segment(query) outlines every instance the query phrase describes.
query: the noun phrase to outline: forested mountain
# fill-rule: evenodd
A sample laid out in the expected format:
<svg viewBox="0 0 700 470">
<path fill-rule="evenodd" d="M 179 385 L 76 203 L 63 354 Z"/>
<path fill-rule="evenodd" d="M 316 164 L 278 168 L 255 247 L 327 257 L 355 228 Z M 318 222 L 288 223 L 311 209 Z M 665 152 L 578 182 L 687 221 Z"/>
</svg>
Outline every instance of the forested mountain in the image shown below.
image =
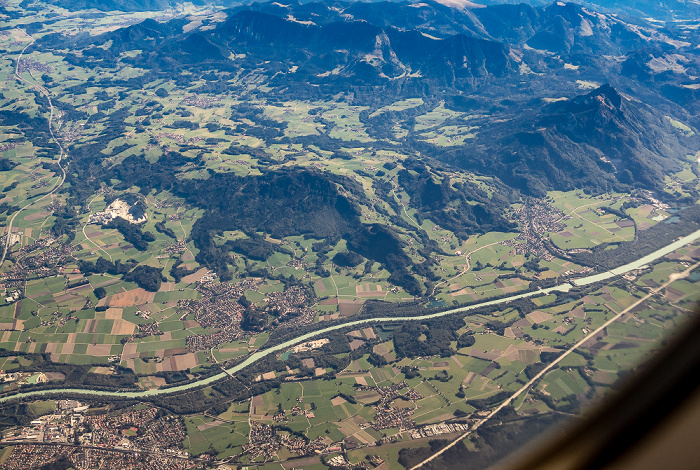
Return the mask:
<svg viewBox="0 0 700 470">
<path fill-rule="evenodd" d="M 120 87 L 124 97 L 159 81 L 158 99 L 168 97 L 167 87 L 243 101 L 230 107 L 232 128 L 209 122 L 204 128 L 187 114 L 166 125 L 172 129 L 251 136 L 264 141 L 265 149 L 232 144 L 222 153 L 255 157 L 257 175 L 245 177 L 218 172 L 206 163 L 209 144 L 185 146 L 151 159 L 132 154 L 105 169 L 95 151 L 108 152 L 108 141 L 131 126 L 128 110 L 120 109 L 92 118 L 110 123 L 99 138 L 87 145 L 70 149 L 76 164 L 68 179 L 77 202 L 103 184 L 123 190 L 136 186 L 141 192 L 169 190 L 205 211 L 192 230 L 199 261 L 224 275 L 232 261 L 229 252 L 252 254 L 266 260 L 276 249 L 260 238 L 261 232 L 275 237 L 302 236 L 333 241 L 344 239 L 353 253 L 337 258 L 344 264 L 356 265 L 357 255 L 380 263 L 399 279 L 408 280 L 408 269 L 429 279 L 437 250 L 419 225 L 427 219 L 463 239 L 477 233 L 514 230 L 517 225 L 504 214 L 511 203 L 523 197 L 544 197 L 549 191 L 626 192 L 636 189 L 660 191 L 668 174 L 680 171 L 689 157 L 700 151 L 697 130 L 700 124 L 695 77 L 700 76 L 698 30 L 681 22 L 660 23 L 591 9 L 574 3 L 463 5 L 429 2 L 330 2 L 273 2 L 236 6 L 193 22 L 190 16 L 161 21 L 149 19 L 99 34 L 44 34 L 37 46 L 64 56 L 66 64 L 99 73 L 101 79 L 70 88 L 77 94 L 96 88 Z M 306 152 L 322 150 L 328 159 L 351 160 L 350 150 L 371 141 L 371 152 L 388 151 L 406 155 L 392 182 L 382 176 L 396 167 L 389 162 L 381 170 L 353 169 L 366 185 L 331 171 L 300 169 L 292 163 Z M 268 116 L 269 107 L 300 100 L 319 104 L 342 102 L 359 110 L 352 132 L 367 132 L 360 141 L 335 134 L 346 114 L 332 115 L 319 106 L 304 119 L 319 127 L 311 134 L 297 134 L 300 125 Z M 147 129 L 151 118 L 163 121 L 163 102 L 146 100 L 137 111 L 136 131 Z M 398 234 L 413 230 L 424 244 L 412 260 Z M 216 243 L 214 236 L 228 230 L 241 230 L 252 241 Z M 474 173 L 489 181 L 486 191 L 477 181 L 455 178 L 455 170 Z M 204 180 L 180 178 L 184 168 L 208 169 Z M 296 146 L 304 152 L 272 156 L 270 146 Z M 382 221 L 362 222 L 363 207 L 383 215 Z M 372 196 L 392 207 L 392 217 L 372 201 Z M 124 67 L 140 71 L 129 78 L 119 77 Z M 396 201 L 396 188 L 405 191 L 409 201 Z M 416 106 L 394 106 L 402 100 L 418 100 Z M 383 254 L 367 247 L 367 243 L 383 247 Z M 414 210 L 415 220 L 407 215 L 402 205 Z M 213 144 L 228 139 L 209 137 Z M 461 145 L 451 142 L 462 134 Z"/>
</svg>

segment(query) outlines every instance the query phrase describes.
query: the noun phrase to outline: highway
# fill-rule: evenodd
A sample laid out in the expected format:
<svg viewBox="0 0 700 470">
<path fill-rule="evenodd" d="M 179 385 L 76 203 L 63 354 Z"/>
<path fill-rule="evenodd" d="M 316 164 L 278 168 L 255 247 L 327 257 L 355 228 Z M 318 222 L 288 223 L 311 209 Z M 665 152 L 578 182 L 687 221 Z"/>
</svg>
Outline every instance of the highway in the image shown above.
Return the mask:
<svg viewBox="0 0 700 470">
<path fill-rule="evenodd" d="M 609 279 L 639 268 L 699 239 L 700 239 L 700 229 L 640 259 L 609 271 L 605 273 L 597 274 L 548 288 L 523 293 L 439 312 L 415 316 L 393 317 L 383 317 L 349 321 L 313 331 L 297 337 L 275 346 L 253 353 L 242 362 L 218 374 L 193 382 L 169 388 L 133 391 L 112 391 L 77 389 L 72 388 L 30 391 L 0 398 L 0 403 L 16 399 L 25 400 L 51 395 L 72 396 L 106 396 L 126 398 L 145 398 L 182 392 L 204 386 L 234 375 L 241 370 L 270 355 L 286 349 L 315 337 L 340 329 L 368 324 L 387 323 L 393 323 L 405 321 L 422 321 L 459 313 L 464 313 L 481 308 L 495 305 L 506 304 L 515 300 L 540 295 L 545 295 L 552 292 L 567 292 L 575 285 L 588 285 L 599 280 Z"/>
<path fill-rule="evenodd" d="M 647 294 L 608 320 L 603 324 L 591 332 L 578 342 L 565 351 L 512 395 L 489 413 L 486 417 L 477 421 L 471 429 L 461 435 L 449 444 L 425 460 L 409 469 L 416 470 L 438 457 L 474 432 L 493 417 L 506 406 L 511 403 L 519 396 L 545 375 L 564 359 L 587 341 L 597 337 L 597 335 L 611 324 L 636 307 L 661 291 L 677 279 L 685 278 L 695 269 L 700 268 L 700 263 L 697 263 L 682 272 L 671 276 L 669 280 L 662 285 L 652 290 Z"/>
</svg>

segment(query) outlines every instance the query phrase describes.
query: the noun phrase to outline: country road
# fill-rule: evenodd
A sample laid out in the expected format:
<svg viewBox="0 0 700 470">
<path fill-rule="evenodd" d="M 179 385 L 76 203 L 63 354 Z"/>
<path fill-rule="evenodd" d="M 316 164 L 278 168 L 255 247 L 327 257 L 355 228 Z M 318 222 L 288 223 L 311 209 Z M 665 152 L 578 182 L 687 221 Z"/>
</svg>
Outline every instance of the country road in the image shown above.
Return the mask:
<svg viewBox="0 0 700 470">
<path fill-rule="evenodd" d="M 21 59 L 25 52 L 34 42 L 34 37 L 31 41 L 20 53 L 15 64 L 15 76 L 17 80 L 39 91 L 47 98 L 50 109 L 50 114 L 48 122 L 48 126 L 52 139 L 59 149 L 59 154 L 57 164 L 63 174 L 51 190 L 39 198 L 26 204 L 13 214 L 8 224 L 6 232 L 6 238 L 2 255 L 0 259 L 0 269 L 4 264 L 10 246 L 12 227 L 15 219 L 21 212 L 55 193 L 64 184 L 66 177 L 66 173 L 62 164 L 62 160 L 65 153 L 63 147 L 57 139 L 54 134 L 52 123 L 54 115 L 54 107 L 50 97 L 49 91 L 44 87 L 36 83 L 34 83 L 22 77 L 19 70 Z"/>
<path fill-rule="evenodd" d="M 88 241 L 98 249 L 109 257 L 109 261 L 112 262 L 113 260 L 112 256 L 106 251 L 91 239 L 89 237 L 86 232 L 86 228 L 89 223 L 90 222 L 86 222 L 82 227 L 82 231 L 84 238 Z M 92 203 L 98 196 L 94 196 L 90 201 L 87 206 L 87 210 L 92 216 L 90 207 Z"/>
<path fill-rule="evenodd" d="M 700 229 L 638 260 L 610 271 L 579 279 L 541 290 L 532 291 L 439 312 L 416 316 L 372 318 L 345 322 L 310 332 L 269 348 L 255 352 L 249 356 L 242 362 L 218 374 L 193 382 L 170 388 L 132 391 L 109 391 L 65 388 L 61 389 L 31 391 L 7 396 L 0 398 L 0 403 L 12 400 L 51 395 L 72 396 L 108 396 L 126 398 L 144 398 L 181 392 L 207 385 L 231 376 L 269 355 L 329 332 L 344 328 L 367 324 L 386 323 L 392 323 L 404 321 L 422 321 L 458 313 L 463 313 L 484 307 L 503 304 L 519 299 L 540 295 L 545 295 L 551 292 L 567 292 L 575 285 L 587 285 L 594 281 L 589 282 L 589 278 L 604 279 L 612 278 L 638 268 L 640 263 L 645 264 L 662 257 L 688 244 L 700 239 Z M 579 343 L 573 347 L 578 347 Z"/>
<path fill-rule="evenodd" d="M 466 264 L 463 270 L 451 278 L 444 280 L 439 283 L 434 285 L 430 295 L 434 295 L 437 288 L 438 287 L 443 284 L 448 283 L 467 273 L 471 268 L 470 261 L 471 255 L 483 249 L 495 245 L 503 243 L 501 242 L 494 242 L 489 244 L 482 246 L 471 251 L 465 255 L 465 260 Z"/>
</svg>

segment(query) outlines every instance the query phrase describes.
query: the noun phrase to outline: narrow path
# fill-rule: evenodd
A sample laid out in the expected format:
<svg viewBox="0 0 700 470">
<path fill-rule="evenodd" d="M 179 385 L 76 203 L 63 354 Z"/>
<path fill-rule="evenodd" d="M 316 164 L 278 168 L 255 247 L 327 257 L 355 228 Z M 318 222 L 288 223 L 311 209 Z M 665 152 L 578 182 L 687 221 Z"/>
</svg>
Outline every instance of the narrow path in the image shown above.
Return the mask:
<svg viewBox="0 0 700 470">
<path fill-rule="evenodd" d="M 620 240 L 623 241 L 627 241 L 627 240 L 619 235 L 609 230 L 595 222 L 591 220 L 587 219 L 581 215 L 577 213 L 575 213 L 575 215 L 580 218 L 579 219 L 592 224 L 602 230 L 603 230 L 616 237 Z"/>
<path fill-rule="evenodd" d="M 675 281 L 686 277 L 694 270 L 700 267 L 700 261 L 681 273 L 671 275 L 668 281 L 650 292 L 617 314 L 590 333 L 563 353 L 556 359 L 547 366 L 506 400 L 493 410 L 484 418 L 476 422 L 470 430 L 464 433 L 445 447 L 420 463 L 412 467 L 410 470 L 416 470 L 438 457 L 474 432 L 520 395 L 525 392 L 536 382 L 556 366 L 560 362 L 586 342 L 594 338 L 603 330 L 619 319 L 624 315 L 662 290 Z"/>
<path fill-rule="evenodd" d="M 610 199 L 607 199 L 579 206 L 573 209 L 567 214 L 557 220 L 557 222 L 562 221 L 565 217 L 574 215 L 583 221 L 588 222 L 616 237 L 622 241 L 628 241 L 619 235 L 607 229 L 592 221 L 587 219 L 578 213 L 579 209 L 602 205 L 606 203 L 610 204 L 616 202 L 618 198 L 614 198 Z"/>
<path fill-rule="evenodd" d="M 182 206 L 178 206 L 176 213 L 178 217 L 178 222 L 183 233 L 183 237 L 182 240 L 178 239 L 178 242 L 183 241 L 185 242 L 185 250 L 183 251 L 180 260 L 184 254 L 189 252 L 192 257 L 192 259 L 194 259 L 194 255 L 188 247 L 186 242 L 188 237 L 187 232 L 184 227 L 182 223 L 182 221 L 179 217 L 179 213 Z M 183 214 L 183 216 L 186 212 L 186 208 Z"/>
<path fill-rule="evenodd" d="M 609 200 L 605 200 L 601 201 L 597 201 L 592 203 L 582 205 L 577 207 L 573 209 L 567 214 L 566 214 L 557 220 L 555 222 L 559 222 L 563 220 L 566 216 L 570 216 L 574 214 L 578 216 L 579 214 L 576 212 L 580 209 L 603 204 L 607 202 L 612 202 Z"/>
<path fill-rule="evenodd" d="M 421 228 L 421 227 L 414 218 L 410 216 L 407 211 L 405 206 L 398 198 L 395 191 L 396 187 L 392 188 L 392 193 L 396 202 L 402 206 L 404 214 L 416 227 Z"/>
<path fill-rule="evenodd" d="M 336 291 L 336 299 L 339 299 L 339 291 L 332 274 L 330 277 L 330 278 L 333 284 Z"/>
</svg>

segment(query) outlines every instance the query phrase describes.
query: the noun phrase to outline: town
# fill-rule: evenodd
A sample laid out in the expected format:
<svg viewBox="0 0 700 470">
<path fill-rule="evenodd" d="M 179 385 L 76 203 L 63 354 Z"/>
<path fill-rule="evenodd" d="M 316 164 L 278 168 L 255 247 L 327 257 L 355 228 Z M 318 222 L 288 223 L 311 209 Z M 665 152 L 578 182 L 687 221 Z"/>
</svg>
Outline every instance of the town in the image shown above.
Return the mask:
<svg viewBox="0 0 700 470">
<path fill-rule="evenodd" d="M 54 412 L 36 418 L 27 425 L 6 431 L 0 443 L 13 446 L 12 455 L 0 468 L 10 470 L 33 469 L 58 460 L 67 460 L 75 469 L 112 468 L 124 468 L 150 470 L 167 468 L 181 470 L 195 468 L 199 462 L 182 449 L 182 443 L 187 434 L 181 418 L 165 414 L 154 407 L 137 405 L 117 414 L 108 413 L 104 410 L 94 409 L 75 400 L 57 400 L 54 405 Z"/>
</svg>

